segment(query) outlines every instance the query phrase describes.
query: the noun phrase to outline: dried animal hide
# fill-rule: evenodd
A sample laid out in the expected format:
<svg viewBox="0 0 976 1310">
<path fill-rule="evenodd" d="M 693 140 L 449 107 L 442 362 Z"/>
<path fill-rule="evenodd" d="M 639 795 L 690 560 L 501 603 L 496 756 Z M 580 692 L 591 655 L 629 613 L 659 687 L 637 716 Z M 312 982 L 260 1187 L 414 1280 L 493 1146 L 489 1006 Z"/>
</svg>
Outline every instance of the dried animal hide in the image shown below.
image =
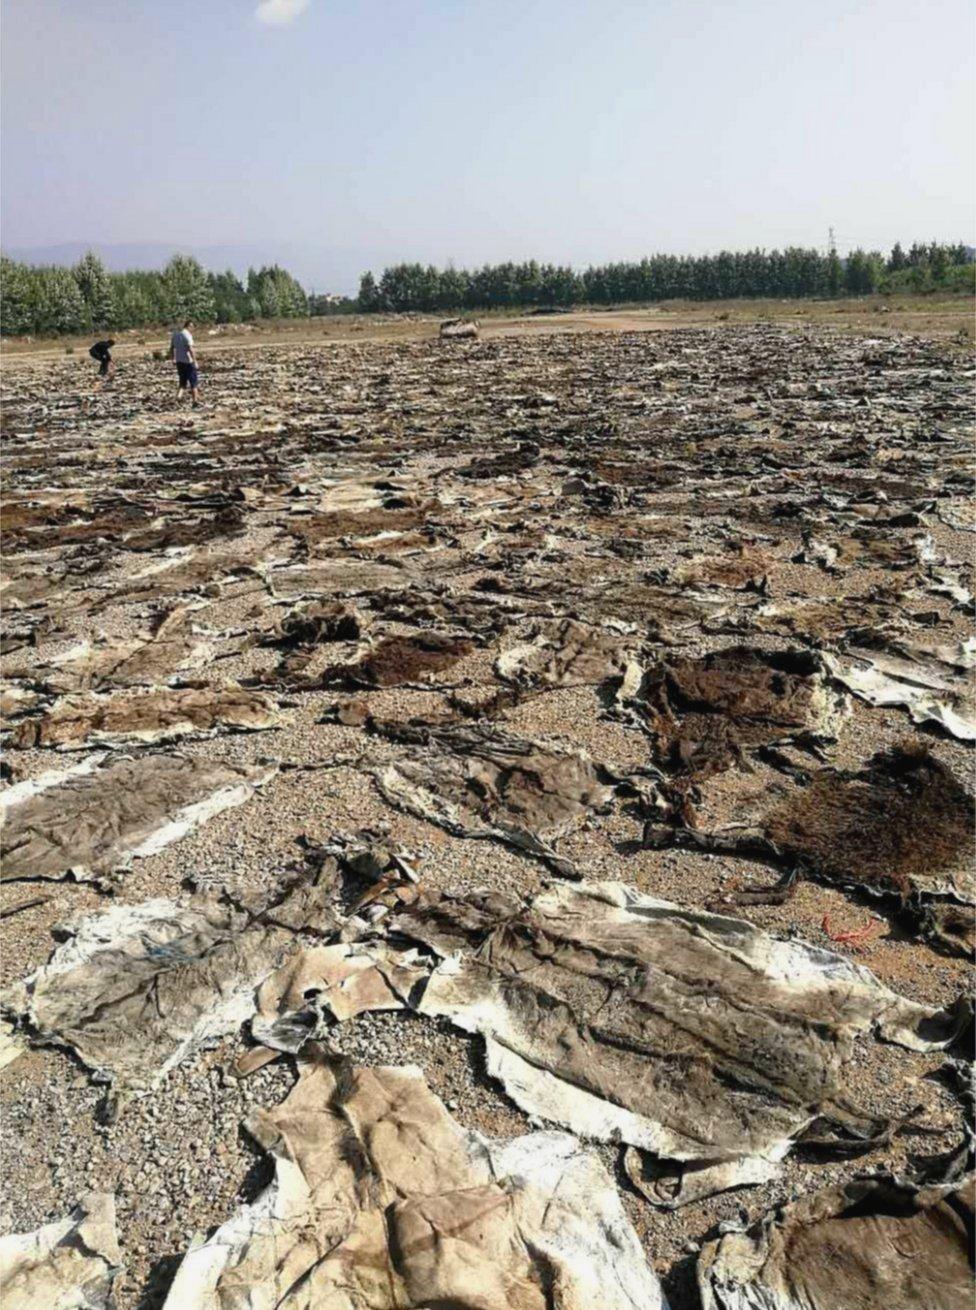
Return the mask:
<svg viewBox="0 0 976 1310">
<path fill-rule="evenodd" d="M 795 790 L 786 800 L 769 805 L 758 822 L 762 832 L 781 855 L 830 880 L 897 892 L 906 898 L 910 892 L 953 897 L 976 904 L 971 866 L 973 830 L 973 799 L 949 770 L 919 743 L 905 743 L 887 752 L 877 754 L 863 770 L 847 772 L 826 769 L 816 773 L 806 787 Z"/>
<path fill-rule="evenodd" d="M 254 1021 L 267 1045 L 275 1033 L 293 1032 L 316 1005 L 311 988 L 336 983 L 326 998 L 345 1017 L 363 1008 L 379 1008 L 377 956 L 367 960 L 371 975 L 356 961 L 354 946 L 296 949 L 299 934 L 331 937 L 341 931 L 363 932 L 366 921 L 340 913 L 342 882 L 337 861 L 317 848 L 312 862 L 274 901 L 257 892 L 246 901 L 204 893 L 183 904 L 160 899 L 114 908 L 61 929 L 70 938 L 54 952 L 48 964 L 0 993 L 0 1006 L 39 1042 L 70 1046 L 101 1080 L 114 1083 L 114 1106 L 157 1086 L 166 1071 L 256 1014 Z M 382 895 L 387 849 L 376 844 L 372 863 L 358 845 L 346 862 L 358 886 L 364 877 L 373 881 L 373 896 Z M 418 975 L 401 953 L 391 953 L 389 975 L 408 991 Z M 9 1044 L 11 1060 L 24 1049 L 18 1040 L 25 1035 L 0 1022 L 0 1036 Z M 297 1050 L 300 1044 L 277 1043 L 278 1049 Z M 0 1043 L 0 1067 L 8 1048 Z"/>
<path fill-rule="evenodd" d="M 775 653 L 735 647 L 698 658 L 674 659 L 649 671 L 642 689 L 646 726 L 655 741 L 657 758 L 677 778 L 699 781 L 728 768 L 750 748 L 798 739 L 824 741 L 835 737 L 848 709 L 845 696 L 831 689 L 819 657 L 802 651 Z"/>
<path fill-rule="evenodd" d="M 787 639 L 799 639 L 820 645 L 845 640 L 852 629 L 884 630 L 891 620 L 892 608 L 890 603 L 845 596 L 798 597 L 765 603 L 750 611 L 739 613 L 738 622 L 744 629 L 780 636 Z"/>
<path fill-rule="evenodd" d="M 407 541 L 415 543 L 428 544 L 423 536 L 417 531 L 425 522 L 425 507 L 421 504 L 405 505 L 399 504 L 389 508 L 381 506 L 366 510 L 340 509 L 318 514 L 290 517 L 284 525 L 287 532 L 303 541 L 312 549 L 327 542 L 330 554 L 340 542 L 344 547 L 357 550 L 374 546 L 379 549 Z M 404 498 L 395 497 L 398 502 Z"/>
<path fill-rule="evenodd" d="M 433 680 L 436 675 L 444 672 L 473 651 L 474 647 L 470 641 L 439 633 L 423 632 L 412 636 L 397 635 L 384 637 L 374 645 L 363 650 L 353 663 L 332 666 L 324 671 L 322 678 L 324 683 L 339 683 L 352 688 L 377 688 L 401 686 Z"/>
<path fill-rule="evenodd" d="M 582 624 L 574 620 L 565 620 L 559 623 L 539 625 L 530 640 L 509 648 L 496 659 L 495 670 L 500 678 L 528 688 L 596 685 L 611 677 L 623 676 L 638 644 L 636 638 L 622 636 L 619 631 Z"/>
<path fill-rule="evenodd" d="M 825 665 L 833 678 L 872 706 L 896 706 L 905 708 L 915 724 L 936 724 L 949 734 L 961 740 L 976 741 L 976 700 L 973 695 L 972 681 L 949 677 L 924 665 L 883 655 L 873 655 L 869 658 L 837 658 L 826 654 Z"/>
<path fill-rule="evenodd" d="M 111 1288 L 121 1270 L 121 1256 L 116 1233 L 114 1197 L 109 1193 L 94 1193 L 82 1198 L 71 1215 L 30 1232 L 0 1237 L 0 1300 L 5 1310 L 113 1310 L 115 1303 Z"/>
<path fill-rule="evenodd" d="M 912 640 L 901 639 L 893 643 L 894 649 L 906 658 L 917 663 L 925 663 L 934 662 L 954 670 L 972 671 L 976 666 L 976 637 L 971 637 L 963 641 L 947 642 L 916 637 Z"/>
<path fill-rule="evenodd" d="M 24 1052 L 26 1048 L 16 1035 L 13 1025 L 4 1020 L 0 1020 L 0 1070 L 15 1062 Z"/>
<path fill-rule="evenodd" d="M 47 662 L 8 666 L 5 670 L 9 676 L 29 676 L 54 693 L 70 693 L 82 691 L 165 684 L 177 675 L 202 668 L 213 658 L 213 647 L 193 635 L 185 626 L 167 627 L 154 635 L 144 635 L 133 638 L 108 638 L 94 644 L 86 640 Z"/>
<path fill-rule="evenodd" d="M 410 571 L 392 565 L 352 559 L 276 569 L 267 575 L 273 596 L 288 599 L 322 596 L 353 596 L 385 588 L 406 586 L 413 580 Z"/>
<path fill-rule="evenodd" d="M 220 537 L 238 535 L 244 526 L 240 510 L 236 505 L 228 505 L 204 517 L 180 518 L 155 517 L 153 505 L 142 505 L 125 500 L 100 504 L 93 518 L 81 518 L 69 523 L 56 523 L 50 526 L 37 526 L 15 534 L 15 544 L 21 548 L 44 549 L 99 542 L 134 551 L 162 550 L 200 544 Z"/>
<path fill-rule="evenodd" d="M 679 715 L 719 715 L 730 721 L 746 745 L 805 732 L 824 738 L 834 737 L 845 715 L 846 701 L 829 690 L 819 658 L 804 651 L 768 652 L 739 647 L 710 654 L 698 659 L 675 659 L 664 665 L 663 676 L 670 699 Z"/>
<path fill-rule="evenodd" d="M 211 737 L 222 731 L 256 731 L 274 728 L 281 721 L 276 702 L 267 695 L 230 686 L 221 688 L 154 689 L 101 695 L 92 694 L 64 697 L 41 717 L 22 721 L 14 730 L 8 745 L 17 748 L 53 748 L 63 751 L 81 750 L 93 746 L 121 747 L 166 742 L 184 738 Z"/>
<path fill-rule="evenodd" d="M 5 498 L 0 509 L 3 519 L 5 546 L 12 553 L 32 546 L 35 534 L 65 526 L 91 511 L 91 495 L 83 490 L 69 492 L 58 490 L 50 494 L 30 492 L 24 497 Z"/>
<path fill-rule="evenodd" d="M 418 626 L 452 627 L 461 633 L 473 632 L 484 636 L 501 634 L 512 623 L 530 614 L 551 614 L 552 606 L 539 605 L 502 594 L 498 587 L 447 591 L 426 588 L 419 585 L 379 591 L 370 596 L 370 607 L 375 614 L 386 619 Z"/>
<path fill-rule="evenodd" d="M 58 597 L 65 604 L 72 605 L 91 600 L 91 592 L 83 592 L 72 587 L 72 581 L 77 579 L 77 572 L 73 575 L 63 567 L 35 563 L 26 559 L 9 562 L 0 577 L 0 598 L 3 608 L 7 613 L 38 608 Z"/>
<path fill-rule="evenodd" d="M 600 768 L 583 752 L 512 737 L 486 728 L 430 728 L 421 734 L 426 743 L 423 752 L 376 771 L 376 783 L 387 802 L 462 837 L 499 839 L 544 860 L 565 876 L 574 876 L 573 864 L 554 850 L 552 843 L 575 828 L 589 813 L 610 801 L 614 788 L 602 781 Z"/>
<path fill-rule="evenodd" d="M 362 617 L 353 606 L 338 603 L 312 602 L 289 609 L 277 622 L 271 640 L 283 646 L 305 646 L 331 642 L 355 641 L 359 639 L 365 625 Z"/>
<path fill-rule="evenodd" d="M 849 1099 L 855 1033 L 869 1033 L 918 1051 L 942 1048 L 953 1040 L 963 1019 L 956 1011 L 936 1013 L 890 992 L 865 969 L 836 954 L 796 941 L 780 941 L 739 920 L 680 908 L 614 883 L 579 886 L 558 885 L 523 907 L 511 896 L 433 897 L 393 917 L 389 932 L 427 946 L 443 959 L 413 1005 L 422 1014 L 442 1016 L 485 1037 L 488 1070 L 522 1109 L 593 1138 L 624 1142 L 673 1163 L 672 1178 L 657 1189 L 658 1204 L 679 1205 L 721 1188 L 768 1178 L 791 1147 L 820 1122 L 819 1134 L 871 1140 L 887 1127 Z"/>
<path fill-rule="evenodd" d="M 954 606 L 971 614 L 974 601 L 973 592 L 961 582 L 955 570 L 943 568 L 931 568 L 930 573 L 930 579 L 925 588 L 929 593 L 949 597 L 953 602 Z"/>
<path fill-rule="evenodd" d="M 273 765 L 245 767 L 171 754 L 154 754 L 109 761 L 103 752 L 70 769 L 11 787 L 0 795 L 0 808 L 4 821 L 0 850 L 3 879 L 61 878 L 70 874 L 81 880 L 98 878 L 128 867 L 133 859 L 154 854 L 226 809 L 244 803 L 277 772 Z"/>
<path fill-rule="evenodd" d="M 19 716 L 31 710 L 38 702 L 40 698 L 37 693 L 19 687 L 6 685 L 0 688 L 0 715 L 3 721 L 2 727 L 8 727 L 7 720 Z"/>
<path fill-rule="evenodd" d="M 975 944 L 972 906 L 976 904 L 976 872 L 972 867 L 973 799 L 948 768 L 930 754 L 921 743 L 909 741 L 876 755 L 861 770 L 820 769 L 791 789 L 750 790 L 721 827 L 692 824 L 659 796 L 657 804 L 670 821 L 647 820 L 644 843 L 652 848 L 672 845 L 783 864 L 789 870 L 887 897 L 901 906 L 914 929 L 954 953 L 969 953 Z"/>
<path fill-rule="evenodd" d="M 185 907 L 161 898 L 118 907 L 82 920 L 45 966 L 0 992 L 0 1007 L 27 1027 L 36 1041 L 70 1047 L 101 1081 L 110 1081 L 118 1101 L 153 1090 L 170 1069 L 209 1043 L 234 1031 L 254 1013 L 254 990 L 277 967 L 295 934 L 272 921 L 259 920 L 216 898 L 198 897 Z"/>
<path fill-rule="evenodd" d="M 816 564 L 829 573 L 842 574 L 853 567 L 882 568 L 902 570 L 916 567 L 927 537 L 905 538 L 904 531 L 896 529 L 898 535 L 894 538 L 884 535 L 887 525 L 880 523 L 860 528 L 852 535 L 837 536 L 830 540 L 818 538 L 808 533 L 804 533 L 804 547 L 794 557 L 794 562 Z"/>
<path fill-rule="evenodd" d="M 429 969 L 416 953 L 384 949 L 377 942 L 365 947 L 354 944 L 339 943 L 322 947 L 308 947 L 292 955 L 258 990 L 257 1013 L 250 1023 L 253 1040 L 273 1050 L 297 1053 L 309 1039 L 325 1036 L 332 1021 L 344 1021 L 366 1011 L 405 1009 L 413 989 L 428 978 Z"/>
<path fill-rule="evenodd" d="M 752 546 L 740 546 L 734 551 L 720 555 L 697 555 L 675 568 L 671 574 L 671 581 L 681 585 L 693 585 L 720 586 L 732 589 L 760 590 L 773 561 L 767 552 Z"/>
<path fill-rule="evenodd" d="M 114 594 L 115 601 L 151 600 L 162 596 L 178 596 L 183 593 L 218 590 L 227 583 L 245 576 L 257 577 L 261 558 L 261 549 L 243 544 L 235 550 L 191 546 L 172 548 L 146 568 L 126 578 Z"/>
<path fill-rule="evenodd" d="M 931 1310 L 969 1310 L 973 1303 L 973 1181 L 921 1187 L 883 1175 L 824 1190 L 775 1209 L 749 1231 L 729 1233 L 703 1247 L 696 1273 L 703 1310 L 835 1310 L 840 1305 L 866 1310 L 892 1310 L 919 1306 Z"/>
<path fill-rule="evenodd" d="M 442 339 L 476 339 L 479 334 L 478 324 L 473 321 L 467 321 L 459 319 L 450 319 L 441 323 L 438 336 Z"/>
<path fill-rule="evenodd" d="M 332 1067 L 319 1063 L 305 1068 L 296 1087 L 277 1110 L 256 1113 L 245 1126 L 275 1160 L 275 1179 L 253 1204 L 243 1207 L 209 1238 L 197 1238 L 182 1260 L 165 1303 L 166 1310 L 218 1310 L 233 1303 L 297 1310 L 328 1306 L 350 1310 L 425 1310 L 436 1305 L 459 1310 L 546 1310 L 558 1303 L 561 1310 L 665 1310 L 662 1294 L 606 1171 L 567 1134 L 536 1133 L 504 1143 L 459 1128 L 415 1068 Z"/>
<path fill-rule="evenodd" d="M 228 504 L 204 516 L 175 519 L 158 518 L 144 528 L 127 533 L 121 539 L 126 550 L 141 551 L 169 550 L 189 546 L 198 546 L 221 538 L 240 536 L 246 526 L 240 507 L 233 504 Z"/>
</svg>

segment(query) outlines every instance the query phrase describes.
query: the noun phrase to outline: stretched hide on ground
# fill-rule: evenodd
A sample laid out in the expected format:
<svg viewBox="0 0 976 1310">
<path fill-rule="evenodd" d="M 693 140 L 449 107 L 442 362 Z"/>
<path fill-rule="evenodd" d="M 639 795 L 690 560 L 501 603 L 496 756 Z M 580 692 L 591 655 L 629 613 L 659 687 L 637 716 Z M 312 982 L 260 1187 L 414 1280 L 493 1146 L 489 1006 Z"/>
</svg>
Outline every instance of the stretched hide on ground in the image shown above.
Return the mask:
<svg viewBox="0 0 976 1310">
<path fill-rule="evenodd" d="M 67 941 L 56 949 L 49 963 L 0 993 L 3 1010 L 28 1025 L 37 1040 L 70 1047 L 101 1079 L 111 1081 L 118 1096 L 142 1094 L 158 1085 L 168 1070 L 212 1040 L 227 1035 L 253 1014 L 255 989 L 276 967 L 293 940 L 293 933 L 272 922 L 253 920 L 244 912 L 215 898 L 200 897 L 185 907 L 158 898 L 132 906 L 114 906 L 102 914 L 85 918 Z"/>
<path fill-rule="evenodd" d="M 68 770 L 12 787 L 0 796 L 3 819 L 2 847 L 2 879 L 57 879 L 70 874 L 81 880 L 97 878 L 128 867 L 132 860 L 154 854 L 226 809 L 245 802 L 277 772 L 274 766 L 243 767 L 174 754 L 154 754 L 108 762 L 101 753 Z"/>
<path fill-rule="evenodd" d="M 613 796 L 613 788 L 601 781 L 599 769 L 584 752 L 511 737 L 486 728 L 430 730 L 423 752 L 377 771 L 377 784 L 385 799 L 395 806 L 437 825 L 458 836 L 500 839 L 548 861 L 560 874 L 573 875 L 573 864 L 557 854 L 551 845 Z"/>
<path fill-rule="evenodd" d="M 920 745 L 905 745 L 876 755 L 859 771 L 821 770 L 806 785 L 768 808 L 762 819 L 762 828 L 775 847 L 824 877 L 907 893 L 915 891 L 974 899 L 971 867 L 973 799 L 949 769 Z"/>
<path fill-rule="evenodd" d="M 384 951 L 379 942 L 362 945 L 339 943 L 297 951 L 261 985 L 257 998 L 257 1012 L 251 1022 L 251 1034 L 262 1046 L 296 1054 L 309 1039 L 324 1034 L 331 1021 L 343 1021 L 365 1011 L 398 1010 L 405 1008 L 413 987 L 427 980 L 429 969 L 414 952 Z"/>
<path fill-rule="evenodd" d="M 747 1232 L 730 1233 L 704 1246 L 698 1262 L 698 1281 L 703 1310 L 836 1310 L 840 1306 L 869 1310 L 971 1310 L 974 1298 L 972 1260 L 973 1206 L 972 1178 L 963 1184 L 921 1187 L 879 1176 L 820 1191 L 775 1210 Z"/>
<path fill-rule="evenodd" d="M 929 665 L 886 656 L 873 656 L 869 658 L 836 658 L 828 655 L 824 657 L 832 677 L 859 697 L 874 706 L 893 706 L 905 708 L 915 724 L 936 724 L 948 734 L 964 741 L 976 741 L 976 701 L 974 697 L 972 676 L 952 675 L 948 668 L 933 668 Z"/>
<path fill-rule="evenodd" d="M 741 646 L 697 658 L 676 658 L 648 670 L 644 694 L 646 725 L 656 743 L 656 756 L 678 777 L 698 781 L 725 770 L 752 748 L 795 739 L 834 739 L 846 714 L 846 698 L 830 687 L 821 658 L 805 651 L 767 652 Z"/>
<path fill-rule="evenodd" d="M 280 719 L 275 701 L 266 694 L 234 687 L 214 688 L 154 689 L 146 691 L 120 692 L 105 696 L 93 694 L 64 697 L 42 716 L 22 721 L 15 729 L 9 744 L 17 748 L 52 747 L 61 751 L 81 750 L 93 746 L 122 747 L 212 736 L 221 731 L 258 731 L 276 727 Z"/>
<path fill-rule="evenodd" d="M 564 619 L 561 623 L 540 624 L 530 640 L 508 648 L 495 661 L 495 672 L 504 680 L 529 688 L 569 687 L 599 684 L 610 677 L 623 675 L 638 644 L 637 638 L 621 636 L 621 632 Z"/>
<path fill-rule="evenodd" d="M 770 1176 L 795 1142 L 807 1134 L 869 1140 L 886 1126 L 855 1102 L 852 1078 L 855 1033 L 870 1033 L 921 1052 L 947 1045 L 958 1031 L 962 1016 L 934 1013 L 887 990 L 869 971 L 834 953 L 797 941 L 780 941 L 740 920 L 687 909 L 637 893 L 621 884 L 557 885 L 523 907 L 510 895 L 435 896 L 394 917 L 388 931 L 427 946 L 443 959 L 415 1004 L 420 1013 L 442 1016 L 485 1037 L 488 1070 L 522 1109 L 589 1137 L 626 1143 L 678 1164 L 679 1183 L 662 1182 L 655 1200 L 674 1205 L 725 1187 Z"/>
<path fill-rule="evenodd" d="M 121 1258 L 116 1234 L 114 1197 L 107 1193 L 94 1193 L 82 1199 L 71 1215 L 29 1233 L 13 1234 L 0 1238 L 0 1302 L 5 1310 L 113 1310 L 112 1286 L 120 1270 Z"/>
<path fill-rule="evenodd" d="M 275 1179 L 253 1204 L 243 1207 L 211 1236 L 192 1245 L 175 1276 L 164 1310 L 220 1310 L 235 1305 L 293 1310 L 432 1310 L 552 1310 L 664 1310 L 660 1291 L 604 1167 L 564 1133 L 536 1133 L 503 1144 L 459 1128 L 415 1068 L 364 1068 L 315 1064 L 305 1069 L 296 1087 L 278 1109 L 253 1115 L 247 1129 L 274 1158 Z"/>
<path fill-rule="evenodd" d="M 175 620 L 165 622 L 154 635 L 144 634 L 132 638 L 108 637 L 95 643 L 83 641 L 47 661 L 14 661 L 4 668 L 7 677 L 29 676 L 53 693 L 72 693 L 81 691 L 164 684 L 177 674 L 203 668 L 213 658 L 213 648 L 207 642 L 191 634 L 180 613 Z"/>
</svg>

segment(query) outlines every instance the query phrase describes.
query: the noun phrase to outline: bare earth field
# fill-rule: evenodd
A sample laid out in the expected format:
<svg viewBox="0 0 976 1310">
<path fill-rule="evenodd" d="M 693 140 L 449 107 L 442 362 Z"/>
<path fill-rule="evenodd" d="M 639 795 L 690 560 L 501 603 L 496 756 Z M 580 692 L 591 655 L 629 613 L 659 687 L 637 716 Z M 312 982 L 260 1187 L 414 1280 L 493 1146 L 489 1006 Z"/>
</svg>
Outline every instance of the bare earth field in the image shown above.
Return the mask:
<svg viewBox="0 0 976 1310">
<path fill-rule="evenodd" d="M 437 341 L 432 320 L 327 320 L 289 332 L 200 334 L 203 408 L 181 410 L 150 342 L 124 344 L 113 384 L 93 397 L 90 361 L 47 342 L 3 351 L 3 844 L 0 1066 L 3 1171 L 0 1234 L 41 1233 L 36 1244 L 0 1243 L 5 1310 L 43 1304 L 84 1282 L 90 1304 L 136 1310 L 252 1306 L 559 1310 L 777 1306 L 969 1306 L 970 1140 L 965 1068 L 973 915 L 973 366 L 958 338 L 969 301 L 940 306 L 700 306 L 489 321 L 478 342 Z"/>
</svg>

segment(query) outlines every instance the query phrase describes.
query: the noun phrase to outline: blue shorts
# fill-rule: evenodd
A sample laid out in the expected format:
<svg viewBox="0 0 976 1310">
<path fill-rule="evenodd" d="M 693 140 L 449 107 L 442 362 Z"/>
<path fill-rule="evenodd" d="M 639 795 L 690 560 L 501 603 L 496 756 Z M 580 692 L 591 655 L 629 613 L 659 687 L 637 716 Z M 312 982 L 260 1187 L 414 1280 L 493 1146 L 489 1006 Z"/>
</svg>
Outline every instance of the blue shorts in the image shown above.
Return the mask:
<svg viewBox="0 0 976 1310">
<path fill-rule="evenodd" d="M 196 365 L 191 363 L 187 363 L 177 362 L 176 366 L 178 372 L 180 389 L 184 389 L 188 387 L 192 388 L 196 388 L 198 384 L 198 373 Z"/>
</svg>

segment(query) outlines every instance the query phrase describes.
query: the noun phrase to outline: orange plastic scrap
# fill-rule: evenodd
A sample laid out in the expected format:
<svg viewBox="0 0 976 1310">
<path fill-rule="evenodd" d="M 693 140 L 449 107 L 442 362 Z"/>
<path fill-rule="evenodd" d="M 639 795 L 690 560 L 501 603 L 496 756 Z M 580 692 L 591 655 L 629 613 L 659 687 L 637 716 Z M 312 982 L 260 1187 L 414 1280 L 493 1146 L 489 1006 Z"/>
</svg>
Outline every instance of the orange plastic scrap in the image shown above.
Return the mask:
<svg viewBox="0 0 976 1310">
<path fill-rule="evenodd" d="M 879 920 L 871 919 L 862 928 L 843 929 L 835 933 L 831 927 L 829 915 L 825 914 L 822 921 L 822 929 L 832 943 L 850 946 L 854 950 L 867 950 L 867 945 L 881 932 L 882 924 Z"/>
</svg>

